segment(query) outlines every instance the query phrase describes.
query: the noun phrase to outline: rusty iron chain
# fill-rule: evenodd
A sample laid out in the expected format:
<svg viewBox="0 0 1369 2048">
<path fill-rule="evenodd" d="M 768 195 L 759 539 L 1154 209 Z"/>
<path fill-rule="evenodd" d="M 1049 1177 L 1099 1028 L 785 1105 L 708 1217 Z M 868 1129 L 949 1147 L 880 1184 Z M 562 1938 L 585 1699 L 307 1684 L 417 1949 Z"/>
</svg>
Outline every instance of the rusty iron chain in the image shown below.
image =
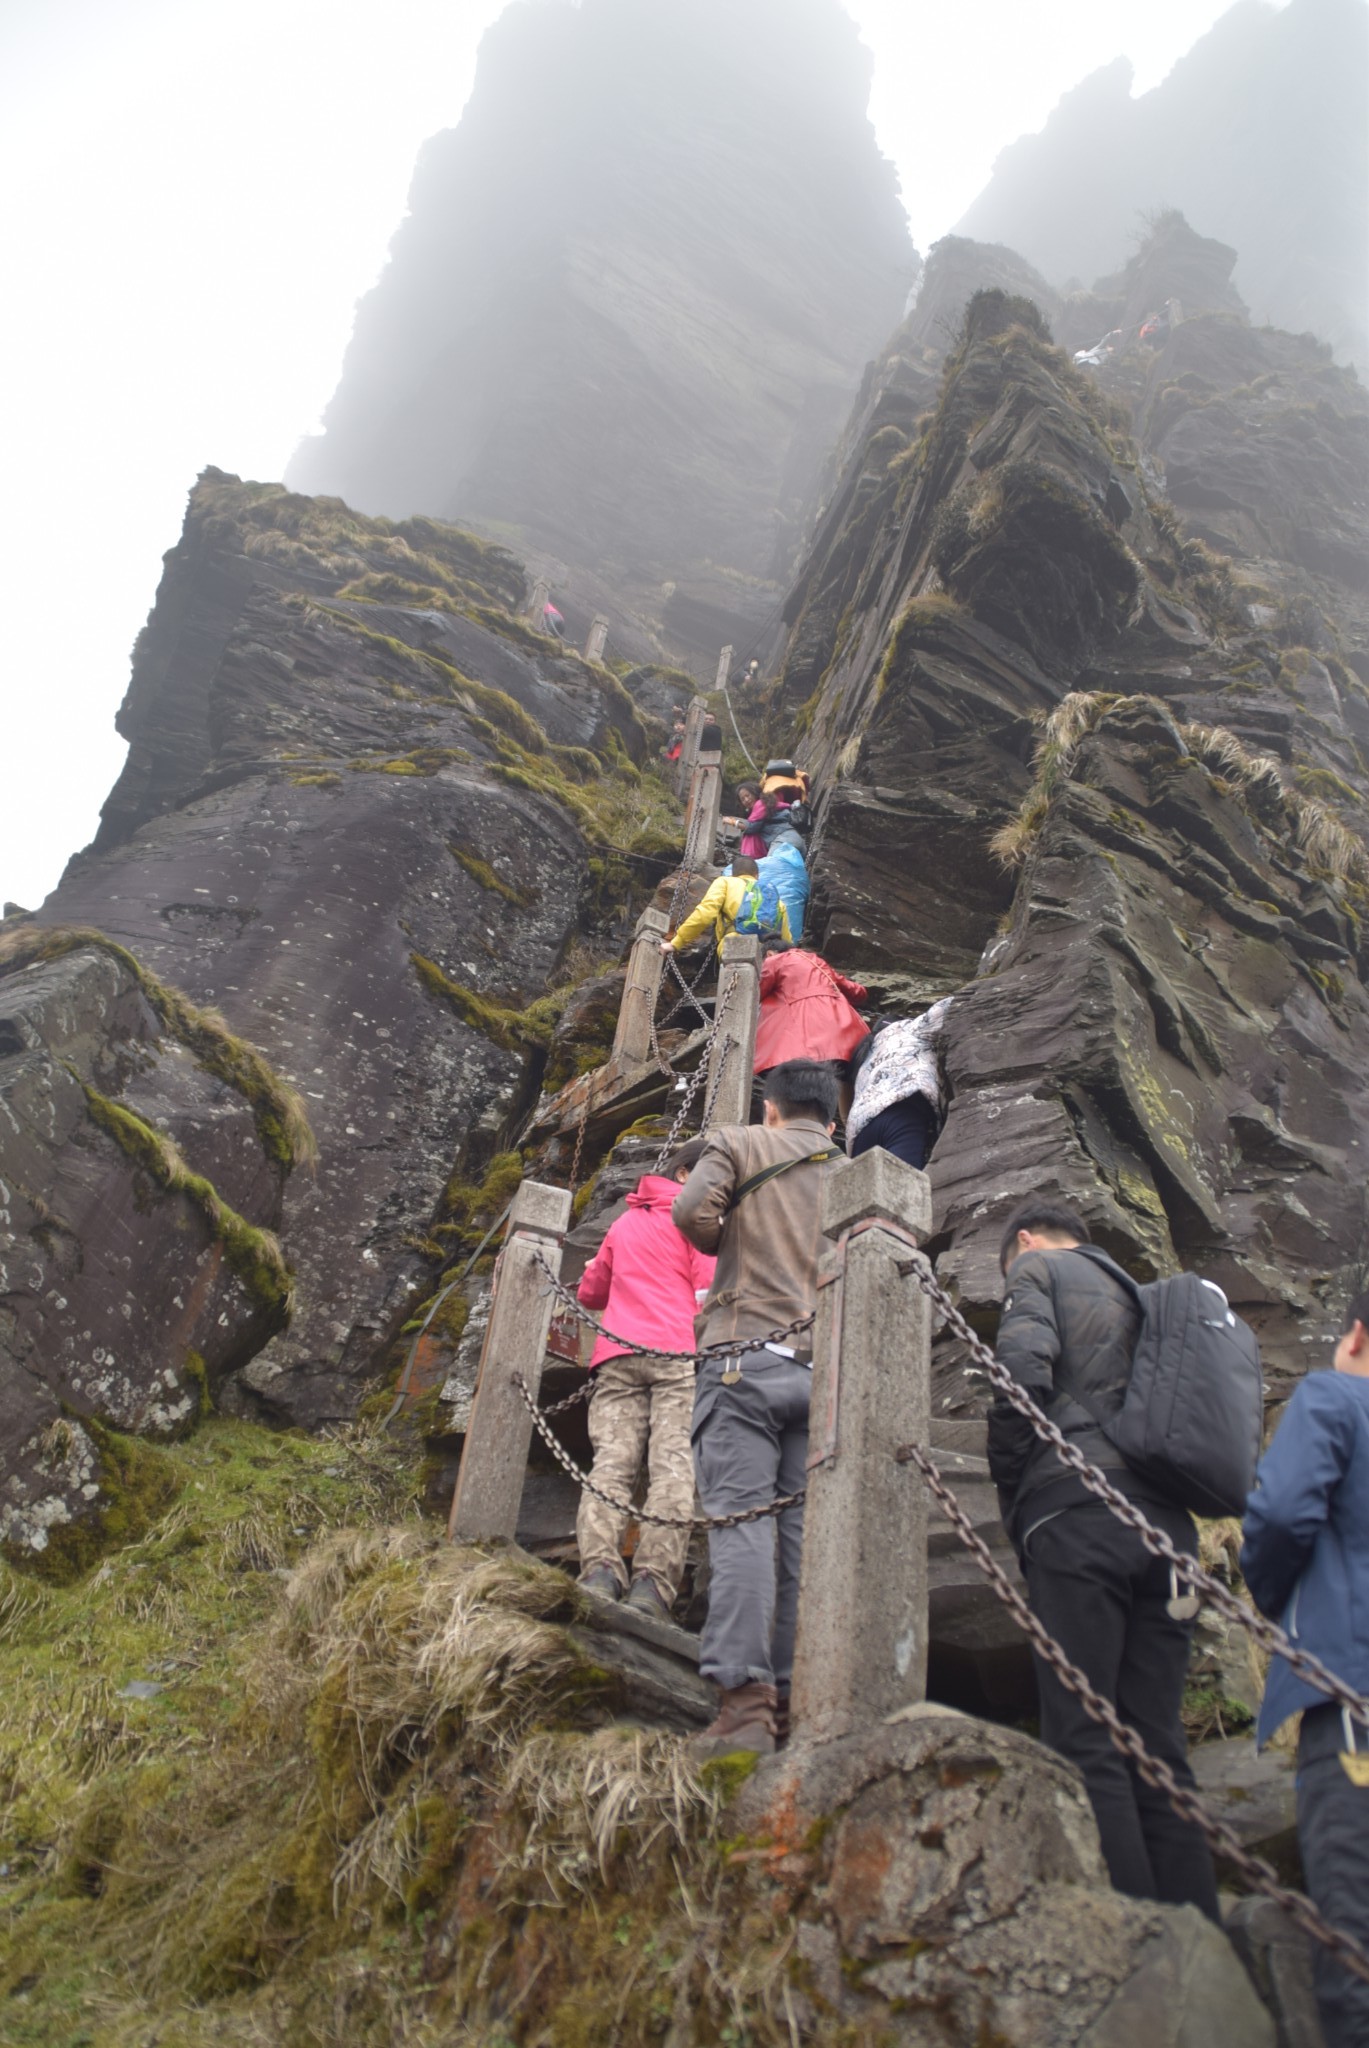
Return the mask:
<svg viewBox="0 0 1369 2048">
<path fill-rule="evenodd" d="M 1122 1721 L 1113 1705 L 1100 1695 L 1040 1622 L 989 1551 L 926 1449 L 910 1443 L 894 1454 L 899 1462 L 915 1464 L 954 1530 L 995 1592 L 1042 1658 L 1147 1784 L 1164 1793 L 1176 1814 L 1200 1830 L 1211 1848 L 1221 1853 L 1251 1887 L 1272 1899 L 1309 1937 L 1334 1954 L 1355 1975 L 1369 1982 L 1369 1955 L 1356 1939 L 1331 1926 L 1307 1897 L 1280 1884 L 1270 1864 L 1248 1851 L 1226 1824 L 1208 1813 L 1194 1791 L 1180 1783 L 1166 1763 L 1150 1754 L 1137 1732 Z"/>
<path fill-rule="evenodd" d="M 1257 1612 L 1150 1523 L 1138 1507 L 1106 1478 L 1044 1413 L 973 1330 L 934 1273 L 924 1253 L 918 1252 L 898 1266 L 901 1276 L 912 1278 L 940 1311 L 947 1325 L 963 1340 L 991 1382 L 1093 1494 L 1138 1536 L 1149 1553 L 1172 1566 L 1185 1581 L 1269 1651 L 1284 1658 L 1303 1678 L 1347 1709 L 1362 1726 L 1369 1730 L 1369 1702 L 1309 1652 L 1300 1649 L 1279 1626 Z"/>
<path fill-rule="evenodd" d="M 568 1185 L 572 1195 L 577 1191 L 582 1153 L 586 1134 L 589 1106 L 588 1095 L 586 1097 L 578 1127 Z"/>
<path fill-rule="evenodd" d="M 658 1171 L 679 1141 L 679 1135 L 690 1112 L 694 1097 L 706 1073 L 712 1045 L 724 1021 L 736 985 L 734 981 L 725 988 L 715 1008 L 715 1013 L 708 1036 L 700 1050 L 698 1063 L 686 1086 L 683 1099 L 657 1155 L 655 1164 Z M 708 1110 L 716 1095 L 733 1041 L 725 1039 L 719 1061 L 718 1073 L 705 1108 L 704 1127 L 708 1125 Z"/>
<path fill-rule="evenodd" d="M 540 1410 L 522 1374 L 513 1374 L 510 1381 L 523 1400 L 539 1434 L 559 1464 L 580 1487 L 611 1508 L 637 1521 L 663 1527 L 698 1529 L 725 1529 L 772 1517 L 801 1505 L 806 1497 L 806 1488 L 757 1507 L 740 1510 L 721 1516 L 673 1517 L 660 1515 L 606 1493 L 573 1460 L 542 1418 L 556 1410 Z"/>
</svg>

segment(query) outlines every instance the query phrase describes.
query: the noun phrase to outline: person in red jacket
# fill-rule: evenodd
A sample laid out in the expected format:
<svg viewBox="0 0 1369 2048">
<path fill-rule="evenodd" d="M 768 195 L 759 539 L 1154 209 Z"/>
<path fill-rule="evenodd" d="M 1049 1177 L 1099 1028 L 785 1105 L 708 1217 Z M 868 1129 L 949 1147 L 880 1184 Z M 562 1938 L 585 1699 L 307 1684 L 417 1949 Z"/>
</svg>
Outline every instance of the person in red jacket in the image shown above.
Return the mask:
<svg viewBox="0 0 1369 2048">
<path fill-rule="evenodd" d="M 754 1063 L 757 1076 L 788 1060 L 845 1062 L 869 1033 L 869 1027 L 853 1007 L 868 1002 L 868 990 L 835 971 L 817 954 L 770 939 L 762 965 L 759 984 L 760 1004 Z"/>
<path fill-rule="evenodd" d="M 694 1321 L 701 1295 L 711 1285 L 715 1260 L 693 1248 L 671 1221 L 671 1206 L 704 1146 L 702 1137 L 682 1145 L 666 1160 L 663 1173 L 644 1175 L 581 1278 L 577 1295 L 583 1306 L 602 1314 L 603 1328 L 590 1360 L 597 1381 L 589 1404 L 588 1427 L 594 1454 L 590 1478 L 617 1501 L 629 1501 L 645 1451 L 650 1481 L 645 1506 L 649 1512 L 677 1518 L 685 1527 L 642 1522 L 630 1584 L 621 1546 L 632 1514 L 583 1492 L 577 1519 L 581 1586 L 613 1601 L 627 1592 L 627 1605 L 660 1617 L 669 1615 L 683 1572 L 695 1492 L 690 1430 L 695 1388 Z M 651 1348 L 646 1354 L 628 1349 L 618 1338 Z"/>
</svg>

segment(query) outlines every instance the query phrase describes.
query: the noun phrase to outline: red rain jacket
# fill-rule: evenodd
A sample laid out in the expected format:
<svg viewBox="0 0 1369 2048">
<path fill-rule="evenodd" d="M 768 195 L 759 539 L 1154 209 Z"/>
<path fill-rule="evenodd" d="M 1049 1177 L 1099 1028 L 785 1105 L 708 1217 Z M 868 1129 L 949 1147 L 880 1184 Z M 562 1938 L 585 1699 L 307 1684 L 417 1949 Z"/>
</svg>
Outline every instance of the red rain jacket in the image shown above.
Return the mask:
<svg viewBox="0 0 1369 2048">
<path fill-rule="evenodd" d="M 851 1005 L 867 1001 L 867 989 L 839 974 L 815 953 L 798 950 L 766 956 L 760 974 L 760 1009 L 755 1048 L 755 1072 L 760 1073 L 791 1059 L 830 1060 L 845 1059 L 868 1034 L 868 1026 Z"/>
<path fill-rule="evenodd" d="M 696 1291 L 710 1287 L 716 1260 L 692 1247 L 671 1220 L 671 1206 L 681 1187 L 677 1181 L 648 1173 L 627 1198 L 627 1212 L 615 1220 L 579 1282 L 578 1298 L 582 1305 L 602 1314 L 602 1322 L 617 1335 L 663 1352 L 693 1353 L 695 1346 Z M 592 1354 L 591 1367 L 624 1353 L 623 1345 L 600 1336 Z"/>
</svg>

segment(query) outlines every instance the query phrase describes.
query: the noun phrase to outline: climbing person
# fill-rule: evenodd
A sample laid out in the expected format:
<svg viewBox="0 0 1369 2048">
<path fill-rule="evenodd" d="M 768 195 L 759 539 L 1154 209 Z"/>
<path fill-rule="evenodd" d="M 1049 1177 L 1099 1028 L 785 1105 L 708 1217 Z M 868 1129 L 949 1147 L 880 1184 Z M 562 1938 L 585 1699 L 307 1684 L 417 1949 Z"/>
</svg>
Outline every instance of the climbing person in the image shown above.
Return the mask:
<svg viewBox="0 0 1369 2048">
<path fill-rule="evenodd" d="M 781 814 L 789 809 L 789 805 L 773 794 L 764 798 L 757 791 L 743 821 L 744 831 L 740 846 L 741 853 L 753 859 L 762 859 L 771 848 L 766 828 L 778 831 L 779 827 L 775 822 Z"/>
<path fill-rule="evenodd" d="M 785 841 L 775 845 L 771 851 L 758 860 L 758 876 L 762 883 L 773 880 L 779 899 L 787 912 L 792 938 L 796 944 L 802 939 L 811 887 L 805 855 L 796 844 Z"/>
<path fill-rule="evenodd" d="M 1296 1387 L 1257 1474 L 1247 1507 L 1240 1567 L 1255 1605 L 1360 1694 L 1369 1694 L 1369 1293 L 1351 1303 L 1330 1371 L 1311 1371 Z M 1307 1891 L 1328 1921 L 1369 1948 L 1369 1730 L 1274 1656 L 1256 1727 L 1261 1747 L 1301 1708 L 1296 1784 L 1298 1836 Z M 1313 1945 L 1315 1987 L 1326 2048 L 1365 2048 L 1369 2041 L 1369 1984 L 1351 1974 L 1329 1952 Z"/>
<path fill-rule="evenodd" d="M 675 1223 L 696 1248 L 718 1256 L 713 1285 L 698 1320 L 700 1344 L 726 1343 L 736 1349 L 704 1359 L 699 1371 L 692 1426 L 695 1469 L 705 1514 L 717 1516 L 766 1504 L 805 1487 L 811 1372 L 811 1329 L 766 1341 L 815 1307 L 820 1245 L 820 1198 L 823 1175 L 839 1154 L 831 1142 L 837 1107 L 835 1080 L 823 1064 L 789 1060 L 767 1075 L 763 1124 L 715 1127 L 672 1209 Z M 702 1756 L 747 1749 L 769 1754 L 787 1731 L 803 1525 L 802 1504 L 767 1518 L 709 1531 L 710 1587 L 701 1645 L 700 1672 L 719 1687 L 719 1714 L 693 1745 Z"/>
<path fill-rule="evenodd" d="M 851 1055 L 852 1101 L 844 1122 L 847 1147 L 852 1158 L 878 1146 L 921 1170 L 926 1164 L 938 1129 L 944 1100 L 938 1060 L 938 1044 L 952 1000 L 944 997 L 916 1019 L 888 1020 L 855 1047 Z"/>
<path fill-rule="evenodd" d="M 792 759 L 778 757 L 768 760 L 761 780 L 760 793 L 762 797 L 773 793 L 788 803 L 807 803 L 810 795 L 810 780 L 807 771 L 797 768 Z"/>
<path fill-rule="evenodd" d="M 791 1060 L 826 1062 L 842 1067 L 869 1033 L 869 1026 L 854 1007 L 868 1002 L 868 992 L 861 984 L 848 980 L 815 953 L 768 938 L 759 979 L 759 1013 L 755 1043 L 755 1073 L 761 1078 L 771 1069 Z"/>
<path fill-rule="evenodd" d="M 684 721 L 677 719 L 673 724 L 671 741 L 667 748 L 663 750 L 662 758 L 671 762 L 678 761 L 682 753 L 686 728 Z"/>
<path fill-rule="evenodd" d="M 578 1298 L 584 1307 L 601 1312 L 604 1327 L 589 1362 L 596 1379 L 588 1410 L 593 1484 L 618 1501 L 629 1500 L 645 1452 L 649 1482 L 645 1510 L 677 1519 L 679 1527 L 642 1522 L 630 1581 L 621 1550 L 632 1511 L 610 1506 L 587 1490 L 582 1494 L 576 1525 L 582 1587 L 599 1595 L 656 1616 L 669 1616 L 684 1568 L 695 1493 L 689 1428 L 694 1395 L 694 1323 L 700 1295 L 712 1282 L 715 1260 L 686 1241 L 671 1219 L 671 1206 L 704 1148 L 697 1138 L 672 1151 L 660 1173 L 644 1174 L 580 1280 Z"/>
<path fill-rule="evenodd" d="M 542 628 L 544 632 L 559 640 L 565 640 L 565 619 L 558 609 L 549 599 L 543 607 L 542 618 Z"/>
<path fill-rule="evenodd" d="M 751 858 L 760 859 L 765 851 L 764 842 L 756 835 L 752 835 L 753 844 L 747 845 L 751 817 L 759 800 L 758 784 L 743 781 L 736 786 L 737 813 L 720 818 L 721 825 L 742 831 L 743 836 L 739 851 Z"/>
<path fill-rule="evenodd" d="M 1197 1601 L 1181 1593 L 1178 1577 L 1096 1498 L 1001 1394 L 995 1397 L 988 1425 L 988 1459 L 1008 1532 L 1020 1559 L 1033 1612 L 1069 1658 L 1184 1787 L 1194 1786 L 1180 1712 Z M 1024 1201 L 1009 1216 L 999 1258 L 1008 1283 L 995 1347 L 999 1360 L 1065 1434 L 1184 1554 L 1197 1556 L 1197 1532 L 1192 1516 L 1128 1467 L 1097 1419 L 1118 1412 L 1129 1380 L 1143 1317 L 1134 1282 L 1090 1241 L 1086 1224 L 1061 1201 L 1046 1195 Z M 1214 1921 L 1219 1918 L 1212 1858 L 1200 1829 L 1175 1813 L 1163 1791 L 1147 1785 L 1044 1659 L 1035 1654 L 1042 1742 L 1079 1767 L 1097 1820 L 1103 1855 L 1116 1890 L 1136 1897 L 1197 1906 Z"/>
<path fill-rule="evenodd" d="M 708 887 L 699 903 L 682 922 L 672 938 L 659 941 L 662 954 L 682 951 L 712 929 L 719 953 L 726 938 L 736 932 L 760 935 L 772 929 L 788 940 L 791 936 L 787 915 L 773 882 L 760 883 L 756 861 L 740 857 L 732 863 L 732 874 L 719 875 Z"/>
</svg>

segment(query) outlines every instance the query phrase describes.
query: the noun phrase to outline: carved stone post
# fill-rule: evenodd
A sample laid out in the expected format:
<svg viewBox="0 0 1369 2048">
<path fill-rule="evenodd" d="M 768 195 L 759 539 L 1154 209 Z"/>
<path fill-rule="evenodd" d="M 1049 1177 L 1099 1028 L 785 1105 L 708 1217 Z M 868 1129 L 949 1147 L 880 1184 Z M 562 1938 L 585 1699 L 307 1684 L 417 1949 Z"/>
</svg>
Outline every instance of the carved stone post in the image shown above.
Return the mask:
<svg viewBox="0 0 1369 2048">
<path fill-rule="evenodd" d="M 686 846 L 692 849 L 695 864 L 712 865 L 721 816 L 722 786 L 721 752 L 717 748 L 699 751 L 691 780 L 686 817 Z"/>
<path fill-rule="evenodd" d="M 749 1117 L 759 999 L 760 942 L 754 935 L 732 935 L 723 942 L 715 1012 L 722 1020 L 712 1042 L 704 1099 L 705 1111 L 712 1102 L 706 1126 L 746 1123 Z"/>
<path fill-rule="evenodd" d="M 527 616 L 531 622 L 539 631 L 543 629 L 542 621 L 544 609 L 550 598 L 550 581 L 544 577 L 539 577 L 535 580 L 529 603 Z"/>
<path fill-rule="evenodd" d="M 610 622 L 606 615 L 595 615 L 591 623 L 585 647 L 585 658 L 592 663 L 599 663 L 603 661 Z"/>
<path fill-rule="evenodd" d="M 676 765 L 676 794 L 683 797 L 690 788 L 699 748 L 699 737 L 708 714 L 705 700 L 699 695 L 691 699 L 687 710 L 681 755 Z"/>
<path fill-rule="evenodd" d="M 805 1742 L 839 1737 L 925 1698 L 928 1625 L 927 1496 L 914 1471 L 895 1462 L 894 1453 L 904 1442 L 928 1443 L 930 1414 L 930 1303 L 896 1268 L 911 1252 L 894 1227 L 924 1243 L 932 1225 L 928 1178 L 878 1147 L 828 1174 L 822 1193 L 822 1226 L 827 1237 L 847 1242 L 828 1255 L 819 1281 L 798 1631 L 791 1708 L 796 1735 Z"/>
<path fill-rule="evenodd" d="M 478 1378 L 449 1520 L 449 1535 L 453 1541 L 515 1537 L 533 1422 L 511 1380 L 520 1373 L 534 1397 L 538 1389 L 553 1309 L 539 1259 L 559 1278 L 563 1238 L 570 1219 L 570 1191 L 525 1180 L 514 1197 L 507 1239 L 496 1265 L 491 1310 L 482 1351 Z"/>
<path fill-rule="evenodd" d="M 722 648 L 719 658 L 715 681 L 715 689 L 720 690 L 727 684 L 734 650 L 730 644 Z"/>
<path fill-rule="evenodd" d="M 660 950 L 660 942 L 668 933 L 668 917 L 664 911 L 648 908 L 639 917 L 629 958 L 625 988 L 619 1011 L 612 1057 L 623 1064 L 644 1062 L 651 1057 L 651 1026 L 665 962 Z"/>
</svg>

